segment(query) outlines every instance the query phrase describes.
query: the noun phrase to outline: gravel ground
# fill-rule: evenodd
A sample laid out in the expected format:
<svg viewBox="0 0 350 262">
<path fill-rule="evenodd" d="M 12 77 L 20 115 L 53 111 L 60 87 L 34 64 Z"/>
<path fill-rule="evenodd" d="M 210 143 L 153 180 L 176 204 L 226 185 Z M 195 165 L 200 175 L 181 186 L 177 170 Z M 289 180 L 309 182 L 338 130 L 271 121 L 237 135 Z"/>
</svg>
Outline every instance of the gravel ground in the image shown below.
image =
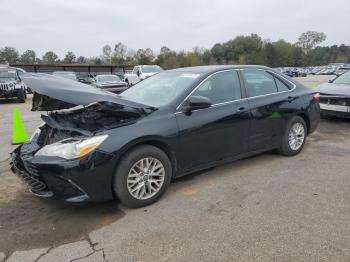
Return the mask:
<svg viewBox="0 0 350 262">
<path fill-rule="evenodd" d="M 9 257 L 8 261 L 198 261 L 349 261 L 350 253 L 350 160 L 350 122 L 338 120 L 323 120 L 316 132 L 309 137 L 304 151 L 297 156 L 290 158 L 271 153 L 264 154 L 194 174 L 173 182 L 162 199 L 154 205 L 141 209 L 126 209 L 113 202 L 90 206 L 70 206 L 54 201 L 37 199 L 29 194 L 19 180 L 9 172 L 6 159 L 13 147 L 9 145 L 12 126 L 11 111 L 13 106 L 19 106 L 28 131 L 32 132 L 40 121 L 36 120 L 37 113 L 29 112 L 29 103 L 19 105 L 6 102 L 1 104 L 1 128 L 0 201 L 0 262 L 3 256 Z M 299 79 L 311 87 L 330 79 L 326 76 L 314 76 Z"/>
</svg>

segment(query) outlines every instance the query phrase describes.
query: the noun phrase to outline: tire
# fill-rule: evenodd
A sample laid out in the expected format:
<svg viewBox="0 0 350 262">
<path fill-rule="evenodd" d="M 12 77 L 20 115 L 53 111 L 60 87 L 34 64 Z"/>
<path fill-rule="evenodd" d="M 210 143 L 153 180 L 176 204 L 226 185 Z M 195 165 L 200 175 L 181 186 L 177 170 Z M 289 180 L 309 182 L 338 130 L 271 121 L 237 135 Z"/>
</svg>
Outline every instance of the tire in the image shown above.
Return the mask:
<svg viewBox="0 0 350 262">
<path fill-rule="evenodd" d="M 128 152 L 121 160 L 116 170 L 113 183 L 113 190 L 116 196 L 124 206 L 135 208 L 143 207 L 151 204 L 157 201 L 162 196 L 169 184 L 172 176 L 172 169 L 170 160 L 163 151 L 156 147 L 148 145 L 141 145 Z M 145 160 L 147 158 L 149 163 L 153 163 L 152 167 L 155 167 L 155 172 L 148 173 L 143 171 L 140 171 L 139 166 L 144 166 Z M 157 190 L 152 192 L 152 188 Z M 156 173 L 159 173 L 163 175 L 157 175 Z M 148 193 L 148 196 L 143 195 Z M 155 182 L 156 179 L 159 182 Z"/>
<path fill-rule="evenodd" d="M 19 103 L 25 103 L 26 95 L 26 91 L 22 89 L 22 90 L 18 92 L 18 94 L 17 98 Z"/>
<path fill-rule="evenodd" d="M 298 116 L 296 116 L 291 119 L 287 125 L 284 135 L 283 134 L 281 145 L 279 149 L 279 153 L 285 156 L 293 156 L 299 154 L 302 150 L 305 144 L 307 136 L 307 127 L 305 122 L 304 119 Z M 294 135 L 298 134 L 295 138 L 295 135 L 294 137 L 290 137 L 290 135 L 292 128 L 300 128 L 296 130 L 302 130 L 302 134 L 294 131 Z M 293 139 L 293 138 L 296 139 L 294 144 L 292 143 Z"/>
</svg>

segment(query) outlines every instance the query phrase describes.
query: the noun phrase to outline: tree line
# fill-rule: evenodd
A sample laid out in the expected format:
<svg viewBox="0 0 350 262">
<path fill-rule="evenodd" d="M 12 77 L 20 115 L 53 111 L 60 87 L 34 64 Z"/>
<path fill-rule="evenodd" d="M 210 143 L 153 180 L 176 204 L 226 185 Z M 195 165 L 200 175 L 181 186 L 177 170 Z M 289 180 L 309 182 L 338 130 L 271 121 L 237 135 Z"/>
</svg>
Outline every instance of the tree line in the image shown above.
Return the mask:
<svg viewBox="0 0 350 262">
<path fill-rule="evenodd" d="M 326 35 L 322 32 L 308 31 L 301 35 L 296 43 L 291 43 L 282 39 L 274 42 L 267 39 L 263 39 L 255 33 L 247 36 L 238 36 L 233 39 L 223 43 L 217 43 L 210 49 L 196 47 L 191 51 L 175 51 L 165 46 L 162 47 L 157 55 L 149 48 L 134 50 L 121 43 L 116 44 L 113 48 L 109 45 L 105 45 L 102 49 L 101 55 L 96 57 L 91 57 L 77 56 L 69 50 L 62 59 L 52 51 L 48 51 L 40 59 L 34 50 L 27 50 L 21 54 L 13 47 L 6 46 L 0 49 L 0 63 L 14 63 L 33 64 L 31 63 L 56 64 L 62 63 L 69 64 L 125 64 L 129 65 L 144 64 L 157 64 L 166 69 L 181 67 L 215 64 L 255 64 L 264 65 L 272 67 L 297 67 L 321 65 L 325 65 L 331 63 L 350 63 L 350 46 L 344 44 L 329 46 L 318 46 L 326 39 Z"/>
</svg>

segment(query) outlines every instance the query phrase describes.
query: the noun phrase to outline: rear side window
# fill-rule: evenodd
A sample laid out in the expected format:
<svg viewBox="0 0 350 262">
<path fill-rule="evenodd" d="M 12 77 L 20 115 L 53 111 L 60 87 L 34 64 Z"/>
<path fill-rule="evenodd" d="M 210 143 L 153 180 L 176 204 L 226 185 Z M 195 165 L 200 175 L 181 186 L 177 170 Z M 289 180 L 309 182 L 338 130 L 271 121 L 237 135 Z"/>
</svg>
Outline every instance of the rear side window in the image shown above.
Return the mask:
<svg viewBox="0 0 350 262">
<path fill-rule="evenodd" d="M 275 79 L 277 86 L 279 92 L 288 91 L 290 90 L 288 86 L 283 82 L 277 78 L 275 76 Z"/>
<path fill-rule="evenodd" d="M 223 103 L 224 102 L 228 102 L 236 100 L 241 99 L 241 94 L 240 83 L 237 71 L 226 71 L 220 72 L 215 74 L 210 77 L 200 85 L 196 91 L 191 96 L 203 96 L 209 98 L 213 104 Z"/>
<path fill-rule="evenodd" d="M 244 77 L 247 89 L 248 95 L 250 97 L 251 97 L 270 94 L 277 93 L 278 91 L 277 86 L 276 84 L 273 76 L 267 72 L 262 70 L 243 70 L 242 72 Z"/>
</svg>

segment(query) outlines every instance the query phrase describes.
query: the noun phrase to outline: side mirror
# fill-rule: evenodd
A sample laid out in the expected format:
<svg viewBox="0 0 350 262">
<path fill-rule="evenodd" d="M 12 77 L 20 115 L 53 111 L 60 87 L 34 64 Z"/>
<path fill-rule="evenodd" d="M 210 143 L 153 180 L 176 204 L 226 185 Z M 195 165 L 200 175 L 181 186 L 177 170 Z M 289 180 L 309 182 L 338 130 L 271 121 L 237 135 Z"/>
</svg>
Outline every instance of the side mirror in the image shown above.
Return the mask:
<svg viewBox="0 0 350 262">
<path fill-rule="evenodd" d="M 212 104 L 209 98 L 201 96 L 192 96 L 188 98 L 184 105 L 184 111 L 189 112 L 195 110 L 209 108 Z"/>
</svg>

